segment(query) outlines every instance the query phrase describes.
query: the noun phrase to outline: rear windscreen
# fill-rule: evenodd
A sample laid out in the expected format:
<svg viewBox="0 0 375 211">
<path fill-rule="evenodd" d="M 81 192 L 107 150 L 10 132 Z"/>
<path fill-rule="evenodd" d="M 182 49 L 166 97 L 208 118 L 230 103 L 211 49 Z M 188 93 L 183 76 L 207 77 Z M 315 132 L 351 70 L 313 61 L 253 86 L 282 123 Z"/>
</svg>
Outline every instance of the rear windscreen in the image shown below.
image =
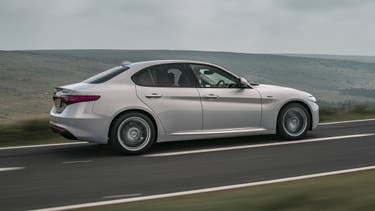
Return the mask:
<svg viewBox="0 0 375 211">
<path fill-rule="evenodd" d="M 105 71 L 89 78 L 83 81 L 83 83 L 97 84 L 106 82 L 107 81 L 115 77 L 125 71 L 129 69 L 129 67 L 127 67 L 119 66 Z"/>
</svg>

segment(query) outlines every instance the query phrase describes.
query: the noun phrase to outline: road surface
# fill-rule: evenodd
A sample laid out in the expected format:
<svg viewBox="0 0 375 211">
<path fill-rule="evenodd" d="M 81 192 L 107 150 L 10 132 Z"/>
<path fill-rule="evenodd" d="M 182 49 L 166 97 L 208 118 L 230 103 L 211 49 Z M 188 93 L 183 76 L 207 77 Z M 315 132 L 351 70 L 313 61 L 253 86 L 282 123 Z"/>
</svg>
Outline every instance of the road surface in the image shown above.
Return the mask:
<svg viewBox="0 0 375 211">
<path fill-rule="evenodd" d="M 309 133 L 307 138 L 301 141 L 286 142 L 273 135 L 247 137 L 162 143 L 158 144 L 147 155 L 139 156 L 121 156 L 111 151 L 110 147 L 91 144 L 83 144 L 14 149 L 0 149 L 0 210 L 24 210 L 44 208 L 132 197 L 143 196 L 252 182 L 282 178 L 375 165 L 375 120 L 369 121 L 320 125 L 317 130 Z"/>
</svg>

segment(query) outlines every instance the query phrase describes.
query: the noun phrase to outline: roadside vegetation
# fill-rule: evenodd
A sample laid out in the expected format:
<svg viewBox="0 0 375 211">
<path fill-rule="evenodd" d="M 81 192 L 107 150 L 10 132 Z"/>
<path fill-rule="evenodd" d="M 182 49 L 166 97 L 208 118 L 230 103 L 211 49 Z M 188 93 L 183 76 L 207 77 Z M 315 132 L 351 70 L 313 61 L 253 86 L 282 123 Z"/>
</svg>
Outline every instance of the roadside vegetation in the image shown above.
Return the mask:
<svg viewBox="0 0 375 211">
<path fill-rule="evenodd" d="M 316 55 L 318 58 L 291 57 L 283 55 L 237 53 L 225 52 L 155 50 L 49 50 L 45 51 L 0 51 L 0 121 L 9 121 L 31 115 L 44 115 L 51 107 L 53 103 L 52 98 L 54 87 L 79 82 L 93 75 L 120 64 L 125 60 L 133 62 L 139 61 L 163 59 L 182 59 L 203 61 L 221 65 L 236 74 L 256 83 L 279 85 L 295 88 L 309 92 L 320 100 L 338 103 L 346 101 L 375 103 L 375 57 L 348 57 Z"/>
<path fill-rule="evenodd" d="M 375 118 L 375 106 L 367 105 L 352 105 L 340 104 L 342 105 L 330 106 L 323 106 L 321 110 L 320 111 L 320 122 L 329 122 L 338 121 L 353 120 L 364 119 Z"/>
<path fill-rule="evenodd" d="M 131 203 L 78 209 L 82 211 L 88 210 L 93 211 L 99 210 L 116 211 L 124 210 L 145 211 L 170 211 L 174 210 L 187 211 L 193 210 L 198 211 L 231 210 L 275 210 L 302 211 L 319 210 L 342 211 L 356 211 L 354 210 L 369 211 L 375 209 L 375 170 L 331 176 L 281 183 L 266 185 L 223 191 L 190 195 L 177 197 L 137 202 Z"/>
<path fill-rule="evenodd" d="M 36 119 L 26 120 L 5 124 L 0 124 L 0 147 L 12 146 L 23 145 L 45 144 L 48 143 L 60 143 L 69 142 L 69 140 L 65 139 L 54 133 L 50 130 L 48 118 L 42 118 L 40 119 Z"/>
<path fill-rule="evenodd" d="M 22 120 L 16 121 L 10 123 L 6 123 L 0 124 L 0 147 L 23 145 L 45 144 L 50 143 L 59 143 L 70 142 L 72 141 L 61 137 L 59 135 L 52 132 L 49 127 L 49 119 L 46 117 L 42 118 L 38 118 L 26 120 Z M 375 118 L 375 107 L 366 105 L 339 105 L 341 106 L 329 107 L 323 107 L 320 111 L 320 122 L 342 121 L 347 120 L 366 119 L 371 118 Z"/>
</svg>

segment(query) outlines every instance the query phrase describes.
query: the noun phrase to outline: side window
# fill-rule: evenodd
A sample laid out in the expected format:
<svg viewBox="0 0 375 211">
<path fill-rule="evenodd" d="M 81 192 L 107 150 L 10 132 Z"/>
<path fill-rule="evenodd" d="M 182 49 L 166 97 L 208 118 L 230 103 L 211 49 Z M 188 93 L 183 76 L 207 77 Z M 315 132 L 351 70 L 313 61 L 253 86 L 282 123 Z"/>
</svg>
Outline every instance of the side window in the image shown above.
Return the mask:
<svg viewBox="0 0 375 211">
<path fill-rule="evenodd" d="M 132 77 L 134 82 L 138 85 L 144 86 L 165 87 L 194 87 L 194 77 L 189 71 L 185 69 L 183 65 L 177 64 L 165 64 L 161 65 L 158 65 L 150 67 L 141 71 L 137 73 Z"/>
<path fill-rule="evenodd" d="M 153 83 L 149 69 L 144 69 L 135 74 L 132 78 L 134 82 L 138 85 L 143 86 L 153 86 Z"/>
<path fill-rule="evenodd" d="M 199 82 L 201 88 L 238 88 L 238 79 L 232 75 L 218 68 L 206 65 L 194 64 L 190 64 L 190 66 L 195 75 Z"/>
</svg>

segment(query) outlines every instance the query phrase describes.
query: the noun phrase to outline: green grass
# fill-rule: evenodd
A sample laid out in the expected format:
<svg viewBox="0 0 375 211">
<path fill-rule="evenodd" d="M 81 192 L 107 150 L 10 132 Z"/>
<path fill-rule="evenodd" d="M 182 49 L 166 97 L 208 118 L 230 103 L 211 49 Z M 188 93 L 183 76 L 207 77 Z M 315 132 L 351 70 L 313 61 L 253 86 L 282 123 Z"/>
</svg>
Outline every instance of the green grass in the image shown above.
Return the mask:
<svg viewBox="0 0 375 211">
<path fill-rule="evenodd" d="M 353 120 L 364 119 L 375 118 L 375 108 L 371 106 L 363 105 L 351 105 L 353 106 L 341 107 L 326 107 L 321 109 L 320 112 L 320 122 L 327 122 L 338 121 Z"/>
<path fill-rule="evenodd" d="M 52 143 L 59 143 L 70 142 L 70 140 L 65 139 L 54 133 L 49 129 L 49 125 L 47 117 L 42 119 L 25 120 L 7 124 L 0 124 L 0 147 L 10 146 L 27 145 L 41 144 Z"/>
<path fill-rule="evenodd" d="M 35 118 L 37 119 L 23 120 L 4 124 L 0 124 L 0 147 L 11 146 L 28 145 L 41 144 L 54 143 L 73 142 L 62 137 L 61 136 L 52 132 L 49 127 L 48 118 Z M 320 121 L 323 122 L 337 121 L 352 120 L 372 118 L 375 118 L 375 109 L 371 107 L 367 106 L 360 105 L 356 105 L 346 109 L 342 108 L 325 108 L 321 109 L 320 114 Z"/>
<path fill-rule="evenodd" d="M 346 211 L 357 210 L 366 211 L 375 210 L 375 170 L 369 171 L 310 179 L 290 182 L 273 184 L 232 190 L 198 194 L 154 200 L 106 206 L 93 207 L 78 210 L 84 211 L 87 210 L 94 211 L 98 210 L 117 211 L 123 210 L 146 211 L 172 211 L 176 210 L 183 211 L 193 211 L 240 210 L 276 210 L 281 211 L 285 210 L 292 211 L 313 211 L 317 210 Z"/>
</svg>

